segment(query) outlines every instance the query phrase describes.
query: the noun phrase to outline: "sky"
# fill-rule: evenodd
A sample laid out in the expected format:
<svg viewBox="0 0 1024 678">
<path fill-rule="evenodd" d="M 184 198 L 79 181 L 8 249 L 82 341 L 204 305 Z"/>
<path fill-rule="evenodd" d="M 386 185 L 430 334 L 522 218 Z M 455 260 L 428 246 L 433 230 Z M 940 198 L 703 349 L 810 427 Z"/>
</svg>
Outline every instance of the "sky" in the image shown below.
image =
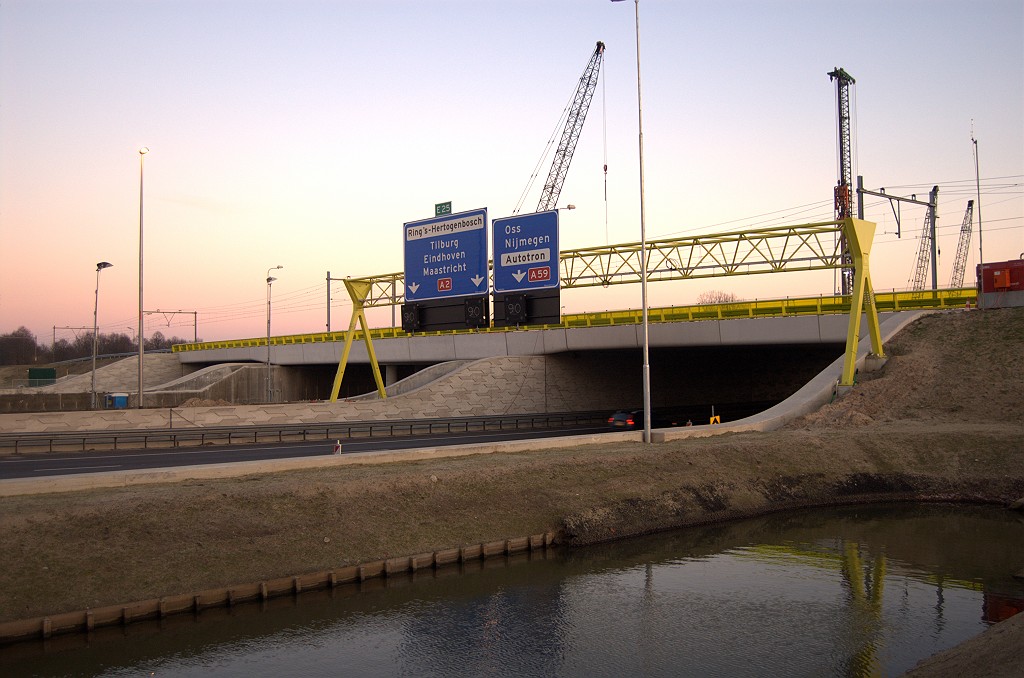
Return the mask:
<svg viewBox="0 0 1024 678">
<path fill-rule="evenodd" d="M 99 332 L 135 335 L 138 326 L 140 183 L 143 179 L 144 333 L 214 340 L 266 336 L 267 269 L 274 270 L 272 334 L 316 333 L 327 329 L 328 280 L 401 272 L 403 265 L 402 223 L 433 217 L 435 203 L 451 201 L 455 212 L 487 207 L 490 220 L 512 215 L 598 41 L 606 43 L 601 78 L 561 193 L 560 244 L 565 249 L 640 241 L 638 110 L 642 108 L 647 239 L 713 233 L 829 220 L 838 173 L 836 87 L 826 73 L 840 66 L 852 75 L 853 168 L 868 189 L 925 200 L 933 185 L 939 185 L 939 286 L 948 284 L 967 200 L 976 198 L 975 137 L 981 198 L 982 248 L 978 244 L 977 209 L 966 283 L 982 253 L 986 262 L 1024 257 L 1024 4 L 1018 0 L 897 0 L 844 3 L 803 0 L 641 1 L 639 5 L 641 108 L 637 100 L 636 4 L 603 0 L 378 0 L 371 2 L 288 0 L 3 0 L 0 4 L 0 335 L 25 326 L 45 345 L 92 327 L 98 261 L 114 264 L 99 274 Z M 748 300 L 833 293 L 833 272 L 775 274 L 649 284 L 651 306 L 693 304 L 701 292 L 718 289 Z M 868 198 L 865 218 L 878 222 L 871 272 L 876 290 L 908 288 L 926 209 L 902 205 L 900 238 L 888 201 Z M 565 313 L 640 308 L 640 285 L 562 291 Z M 352 311 L 341 282 L 331 282 L 331 330 L 346 329 Z M 521 212 L 533 211 L 551 159 L 549 154 Z M 391 325 L 390 309 L 370 309 L 371 325 Z"/>
</svg>

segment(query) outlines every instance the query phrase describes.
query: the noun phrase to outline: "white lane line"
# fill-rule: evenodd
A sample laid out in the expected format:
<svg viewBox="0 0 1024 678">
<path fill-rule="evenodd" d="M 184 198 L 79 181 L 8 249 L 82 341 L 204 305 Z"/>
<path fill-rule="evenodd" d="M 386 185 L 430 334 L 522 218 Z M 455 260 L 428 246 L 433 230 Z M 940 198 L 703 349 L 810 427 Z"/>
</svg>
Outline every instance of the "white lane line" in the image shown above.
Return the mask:
<svg viewBox="0 0 1024 678">
<path fill-rule="evenodd" d="M 63 467 L 53 468 L 38 468 L 33 470 L 38 472 L 42 472 L 61 471 L 59 472 L 78 470 L 94 470 L 98 469 L 121 468 L 123 465 L 102 465 L 98 466 Z"/>
</svg>

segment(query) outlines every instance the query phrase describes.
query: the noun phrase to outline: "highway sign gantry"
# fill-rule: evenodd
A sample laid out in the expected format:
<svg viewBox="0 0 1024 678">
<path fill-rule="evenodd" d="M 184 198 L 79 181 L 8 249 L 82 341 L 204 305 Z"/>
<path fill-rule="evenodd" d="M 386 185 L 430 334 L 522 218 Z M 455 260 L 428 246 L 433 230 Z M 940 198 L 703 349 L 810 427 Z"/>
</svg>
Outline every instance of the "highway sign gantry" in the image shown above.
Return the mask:
<svg viewBox="0 0 1024 678">
<path fill-rule="evenodd" d="M 488 287 L 487 208 L 404 223 L 403 228 L 405 274 L 405 297 L 407 301 L 419 301 L 472 295 L 486 293 Z"/>
<path fill-rule="evenodd" d="M 493 220 L 492 227 L 494 258 L 493 288 L 496 293 L 558 288 L 559 286 L 558 211 L 552 210 L 542 212 Z"/>
</svg>

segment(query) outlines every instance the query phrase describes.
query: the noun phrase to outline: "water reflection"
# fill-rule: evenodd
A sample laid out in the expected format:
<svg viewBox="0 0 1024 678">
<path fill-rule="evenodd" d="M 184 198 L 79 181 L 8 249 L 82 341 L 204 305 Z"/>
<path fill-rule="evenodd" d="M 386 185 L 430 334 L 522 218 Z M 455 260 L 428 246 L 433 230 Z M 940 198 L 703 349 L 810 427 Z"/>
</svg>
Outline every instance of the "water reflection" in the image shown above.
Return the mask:
<svg viewBox="0 0 1024 678">
<path fill-rule="evenodd" d="M 86 675 L 243 676 L 317 675 L 652 676 L 864 676 L 900 674 L 923 658 L 978 634 L 989 624 L 1024 609 L 1024 584 L 1011 576 L 1024 566 L 1024 519 L 996 508 L 925 505 L 857 508 L 781 514 L 572 551 L 560 550 L 488 561 L 277 600 L 96 632 L 89 636 L 59 638 L 0 649 L 0 671 L 5 675 Z"/>
</svg>

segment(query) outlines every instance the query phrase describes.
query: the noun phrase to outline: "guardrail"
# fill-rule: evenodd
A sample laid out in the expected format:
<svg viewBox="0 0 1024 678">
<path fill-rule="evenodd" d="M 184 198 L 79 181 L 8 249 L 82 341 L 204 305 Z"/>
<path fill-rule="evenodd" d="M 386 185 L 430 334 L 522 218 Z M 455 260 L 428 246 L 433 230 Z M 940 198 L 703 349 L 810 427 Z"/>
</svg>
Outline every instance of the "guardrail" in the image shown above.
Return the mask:
<svg viewBox="0 0 1024 678">
<path fill-rule="evenodd" d="M 344 438 L 466 432 L 534 429 L 541 430 L 581 424 L 597 424 L 607 421 L 608 411 L 590 411 L 586 412 L 482 416 L 442 419 L 369 420 L 346 422 L 236 426 L 80 431 L 0 433 L 0 450 L 16 453 L 34 451 L 84 451 L 102 449 L 122 450 L 270 442 L 296 442 L 314 440 L 332 440 Z"/>
<path fill-rule="evenodd" d="M 850 310 L 850 296 L 819 295 L 819 296 L 652 308 L 648 310 L 649 323 L 698 321 L 806 315 L 847 314 Z M 941 290 L 875 292 L 874 298 L 877 310 L 883 312 L 928 309 L 963 308 L 967 303 L 977 305 L 977 288 L 954 288 Z M 529 329 L 577 328 L 637 324 L 642 322 L 642 310 L 622 310 L 563 315 L 560 323 L 525 327 L 492 327 L 415 333 L 417 337 L 454 334 L 508 332 Z M 245 339 L 203 342 L 176 345 L 171 348 L 174 353 L 196 351 L 267 346 L 267 336 Z M 270 344 L 277 346 L 312 343 L 341 342 L 346 341 L 346 331 L 270 337 Z M 411 336 L 398 327 L 372 328 L 370 334 L 372 340 Z M 362 330 L 357 330 L 354 339 L 361 342 L 363 335 Z"/>
</svg>

